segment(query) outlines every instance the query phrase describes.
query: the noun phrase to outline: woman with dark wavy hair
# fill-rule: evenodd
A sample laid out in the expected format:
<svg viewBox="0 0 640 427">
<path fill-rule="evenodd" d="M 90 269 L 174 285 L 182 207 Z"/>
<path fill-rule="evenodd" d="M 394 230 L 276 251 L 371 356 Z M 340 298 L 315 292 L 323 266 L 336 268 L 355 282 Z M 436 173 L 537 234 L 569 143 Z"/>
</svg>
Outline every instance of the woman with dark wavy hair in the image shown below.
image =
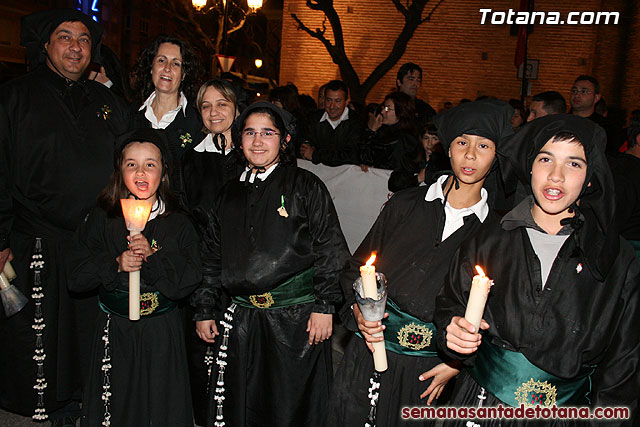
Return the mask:
<svg viewBox="0 0 640 427">
<path fill-rule="evenodd" d="M 187 100 L 193 100 L 199 82 L 200 68 L 197 58 L 187 43 L 175 37 L 160 35 L 139 56 L 134 69 L 135 80 L 134 91 L 141 105 L 133 120 L 132 128 L 150 127 L 165 130 L 173 163 L 178 166 L 173 170 L 171 178 L 172 190 L 178 195 L 182 204 L 186 206 L 181 169 L 182 160 L 185 150 L 192 148 L 193 143 L 202 140 L 202 126 L 197 109 Z"/>
<path fill-rule="evenodd" d="M 419 172 L 419 166 L 416 162 L 420 150 L 420 146 L 415 136 L 414 117 L 414 102 L 407 94 L 400 92 L 393 92 L 386 96 L 382 104 L 382 109 L 378 120 L 371 120 L 365 132 L 365 136 L 361 149 L 361 160 L 364 165 L 397 171 L 416 173 Z"/>
</svg>

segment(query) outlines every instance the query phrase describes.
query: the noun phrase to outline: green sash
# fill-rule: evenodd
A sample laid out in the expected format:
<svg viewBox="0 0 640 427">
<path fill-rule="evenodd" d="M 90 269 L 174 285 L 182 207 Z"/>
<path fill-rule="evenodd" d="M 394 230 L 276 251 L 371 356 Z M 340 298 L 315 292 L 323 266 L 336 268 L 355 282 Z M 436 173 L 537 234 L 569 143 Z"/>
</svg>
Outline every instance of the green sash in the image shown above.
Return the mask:
<svg viewBox="0 0 640 427">
<path fill-rule="evenodd" d="M 436 348 L 436 327 L 431 323 L 426 323 L 417 318 L 402 311 L 392 299 L 387 299 L 386 310 L 389 314 L 388 318 L 383 320 L 383 324 L 387 327 L 384 332 L 385 344 L 386 349 L 395 353 L 403 355 L 423 357 L 433 357 L 437 355 Z M 358 331 L 357 335 L 362 338 L 362 336 Z"/>
<path fill-rule="evenodd" d="M 632 246 L 634 248 L 637 259 L 640 260 L 640 241 L 634 240 L 628 240 L 628 241 Z"/>
<path fill-rule="evenodd" d="M 101 287 L 99 291 L 99 306 L 104 312 L 127 318 L 129 317 L 129 292 L 125 290 L 117 289 L 109 291 Z M 176 302 L 167 298 L 157 291 L 153 292 L 148 292 L 140 294 L 140 312 L 141 318 L 157 316 L 172 310 L 177 306 Z"/>
<path fill-rule="evenodd" d="M 527 407 L 540 406 L 578 406 L 590 404 L 591 376 L 595 367 L 584 375 L 571 379 L 565 379 L 557 377 L 535 366 L 521 353 L 507 350 L 491 343 L 486 340 L 480 346 L 474 366 L 468 371 L 478 384 L 486 389 L 503 402 L 513 407 L 523 404 Z"/>
<path fill-rule="evenodd" d="M 272 309 L 281 308 L 306 303 L 312 303 L 316 299 L 313 292 L 313 278 L 315 269 L 312 267 L 297 274 L 270 291 L 260 295 L 240 296 L 236 296 L 232 297 L 232 301 L 241 306 L 249 308 Z"/>
</svg>

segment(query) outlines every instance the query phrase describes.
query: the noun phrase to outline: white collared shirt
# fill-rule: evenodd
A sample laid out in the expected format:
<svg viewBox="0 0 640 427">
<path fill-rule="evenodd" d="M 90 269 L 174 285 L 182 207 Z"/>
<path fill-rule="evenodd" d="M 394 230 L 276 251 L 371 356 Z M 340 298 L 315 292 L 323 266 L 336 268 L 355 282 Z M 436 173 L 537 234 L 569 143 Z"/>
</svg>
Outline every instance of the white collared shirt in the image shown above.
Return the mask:
<svg viewBox="0 0 640 427">
<path fill-rule="evenodd" d="M 152 107 L 152 103 L 156 96 L 155 90 L 147 99 L 139 109 L 138 111 L 145 109 L 145 116 L 151 124 L 153 129 L 164 129 L 171 124 L 180 110 L 182 109 L 184 115 L 186 114 L 187 100 L 184 94 L 181 91 L 179 105 L 173 110 L 168 111 L 158 122 Z"/>
<path fill-rule="evenodd" d="M 194 150 L 198 152 L 205 152 L 221 153 L 222 151 L 217 147 L 213 141 L 213 134 L 209 133 L 198 145 L 194 147 Z M 229 153 L 233 147 L 225 146 L 225 155 Z"/>
<path fill-rule="evenodd" d="M 327 120 L 334 130 L 335 129 L 336 129 L 340 123 L 348 119 L 349 108 L 347 107 L 346 106 L 341 116 L 338 120 L 334 121 L 330 119 L 327 112 L 324 113 L 320 120 L 320 122 Z"/>
<path fill-rule="evenodd" d="M 253 174 L 249 177 L 249 183 L 253 183 L 255 181 L 256 177 L 262 181 L 266 180 L 266 179 L 272 172 L 277 167 L 278 163 L 276 163 L 264 172 L 263 173 Z M 247 173 L 250 173 L 251 169 L 252 168 L 247 167 L 243 173 L 241 175 L 239 179 L 241 182 L 245 180 Z"/>
<path fill-rule="evenodd" d="M 154 219 L 165 212 L 165 204 L 161 199 L 157 198 L 152 208 L 148 222 Z"/>
<path fill-rule="evenodd" d="M 488 194 L 485 188 L 481 188 L 481 200 L 472 206 L 466 208 L 458 209 L 454 208 L 447 202 L 444 209 L 445 213 L 445 224 L 441 240 L 443 241 L 464 225 L 464 217 L 474 213 L 479 218 L 480 222 L 484 222 L 488 214 L 489 210 L 487 202 Z M 444 183 L 449 176 L 444 174 L 434 183 L 430 186 L 424 199 L 429 202 L 438 199 L 444 202 L 444 194 L 442 188 Z"/>
</svg>

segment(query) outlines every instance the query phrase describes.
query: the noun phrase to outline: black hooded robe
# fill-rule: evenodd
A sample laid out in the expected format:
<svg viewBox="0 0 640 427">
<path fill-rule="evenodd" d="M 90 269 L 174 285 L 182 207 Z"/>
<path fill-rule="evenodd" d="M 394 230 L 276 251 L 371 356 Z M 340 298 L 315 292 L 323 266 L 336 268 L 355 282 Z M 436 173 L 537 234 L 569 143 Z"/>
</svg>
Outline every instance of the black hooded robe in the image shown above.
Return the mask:
<svg viewBox="0 0 640 427">
<path fill-rule="evenodd" d="M 111 426 L 164 426 L 192 427 L 192 409 L 184 334 L 183 316 L 177 307 L 170 311 L 153 316 L 143 316 L 137 321 L 131 321 L 126 317 L 110 314 L 108 339 L 110 347 L 110 402 Z M 171 214 L 148 221 L 142 233 L 157 251 L 144 262 L 141 272 L 141 293 L 158 291 L 171 301 L 179 301 L 191 293 L 200 284 L 201 270 L 198 236 L 187 217 L 181 214 Z M 129 274 L 118 270 L 117 257 L 127 249 L 127 231 L 122 217 L 109 218 L 103 210 L 95 209 L 79 230 L 74 250 L 69 252 L 74 265 L 70 289 L 83 292 L 99 288 L 109 290 L 119 289 L 128 291 Z M 83 396 L 83 409 L 82 426 L 101 427 L 104 418 L 105 408 L 102 398 L 104 381 L 103 360 L 105 356 L 104 332 L 108 314 L 101 310 L 94 330 L 89 380 Z"/>
<path fill-rule="evenodd" d="M 70 294 L 67 288 L 67 277 L 63 245 L 95 204 L 96 196 L 107 183 L 113 168 L 114 138 L 125 131 L 128 122 L 126 105 L 108 89 L 95 81 L 83 81 L 69 86 L 62 77 L 43 65 L 31 72 L 0 87 L 0 243 L 2 248 L 10 247 L 15 257 L 12 263 L 18 276 L 12 283 L 27 297 L 32 298 L 32 273 L 29 268 L 37 237 L 41 239 L 44 266 L 42 271 L 43 291 L 42 309 L 45 326 L 43 331 L 44 375 L 47 386 L 44 390 L 44 407 L 48 413 L 61 407 L 71 399 L 79 399 L 83 371 L 87 366 L 89 350 L 87 345 L 97 313 L 95 298 L 85 294 Z M 3 349 L 0 354 L 0 406 L 16 413 L 32 415 L 36 406 L 36 363 L 33 359 L 36 346 L 36 336 L 33 328 L 35 307 L 32 300 L 22 311 L 9 319 L 0 313 L 0 341 Z"/>
<path fill-rule="evenodd" d="M 377 252 L 376 271 L 384 273 L 388 282 L 388 295 L 403 311 L 427 323 L 432 322 L 436 296 L 440 290 L 448 269 L 449 261 L 462 241 L 474 233 L 482 223 L 475 214 L 465 217 L 465 224 L 442 242 L 441 237 L 445 223 L 443 203 L 440 199 L 428 202 L 424 199 L 428 187 L 418 187 L 397 192 L 387 204 L 370 231 L 352 257 L 349 267 L 341 276 L 341 281 L 346 298 L 343 320 L 346 327 L 355 332 L 359 331 L 349 307 L 355 302 L 352 284 L 359 275 L 359 267 L 365 264 L 372 252 Z M 372 355 L 362 338 L 352 336 L 336 375 L 331 400 L 328 425 L 354 426 L 363 425 L 369 410 L 369 380 L 374 369 Z M 418 376 L 444 361 L 441 357 L 424 357 L 401 355 L 387 350 L 388 370 L 382 373 L 380 380 L 381 387 L 377 407 L 377 426 L 396 426 L 401 423 L 401 407 L 406 406 L 420 406 L 427 402 L 419 397 L 428 387 L 431 380 L 420 382 Z M 422 424 L 413 421 L 412 425 L 432 425 L 432 419 Z M 485 221 L 497 221 L 491 212 Z"/>
<path fill-rule="evenodd" d="M 640 267 L 629 244 L 620 238 L 614 219 L 615 204 L 613 179 L 604 155 L 606 139 L 603 129 L 586 119 L 571 115 L 552 115 L 537 119 L 523 126 L 513 138 L 504 156 L 510 160 L 503 170 L 507 176 L 518 177 L 524 183 L 529 183 L 532 164 L 542 148 L 555 134 L 568 132 L 576 136 L 585 151 L 587 170 L 581 194 L 572 206 L 577 215 L 561 223 L 570 233 L 554 260 L 545 287 L 542 283 L 540 262 L 531 244 L 526 228 L 538 228 L 531 215 L 532 199 L 524 200 L 498 224 L 484 224 L 475 236 L 460 249 L 452 262 L 448 279 L 437 301 L 435 322 L 438 327 L 438 344 L 449 356 L 464 360 L 467 365 L 473 365 L 476 355 L 464 356 L 446 349 L 446 328 L 454 316 L 464 316 L 475 264 L 480 265 L 495 283 L 490 292 L 483 318 L 491 325 L 484 333 L 483 342 L 490 342 L 505 349 L 522 353 L 530 363 L 547 372 L 563 379 L 574 379 L 591 370 L 590 392 L 585 402 L 592 408 L 599 406 L 627 406 L 636 420 L 640 390 L 640 329 L 636 326 L 640 315 Z M 479 394 L 487 397 L 482 406 L 497 406 L 501 402 L 463 371 L 453 398 L 453 405 L 477 407 Z M 568 425 L 572 420 L 539 420 L 539 425 Z M 502 420 L 482 420 L 481 425 L 501 425 Z M 633 425 L 634 421 L 616 420 L 616 425 Z M 464 419 L 451 424 L 467 425 Z"/>
<path fill-rule="evenodd" d="M 294 166 L 277 165 L 263 183 L 258 177 L 252 185 L 235 179 L 222 188 L 203 243 L 204 278 L 202 287 L 195 292 L 192 301 L 197 311 L 196 320 L 216 319 L 220 335 L 216 339 L 216 346 L 220 345 L 224 328 L 220 324 L 228 299 L 233 296 L 261 294 L 271 290 L 298 273 L 314 266 L 313 287 L 314 302 L 273 309 L 257 309 L 237 306 L 234 312 L 226 359 L 224 414 L 225 425 L 242 426 L 321 426 L 325 417 L 332 372 L 330 340 L 312 346 L 308 344 L 307 322 L 311 313 L 333 313 L 342 296 L 338 282 L 338 274 L 345 266 L 349 253 L 329 193 L 319 179 L 310 173 Z M 217 403 L 210 397 L 210 426 L 215 419 Z M 218 376 L 214 366 L 210 391 L 213 396 Z M 282 205 L 282 197 L 288 217 L 277 211 Z"/>
</svg>

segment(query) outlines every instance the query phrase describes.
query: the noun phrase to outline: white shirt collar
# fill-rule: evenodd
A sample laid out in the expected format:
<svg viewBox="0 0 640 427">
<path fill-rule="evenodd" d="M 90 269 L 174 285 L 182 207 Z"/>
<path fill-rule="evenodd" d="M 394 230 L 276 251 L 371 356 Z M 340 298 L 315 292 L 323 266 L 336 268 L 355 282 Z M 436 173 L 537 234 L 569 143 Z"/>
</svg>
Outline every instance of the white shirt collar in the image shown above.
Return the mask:
<svg viewBox="0 0 640 427">
<path fill-rule="evenodd" d="M 458 209 L 454 208 L 447 202 L 445 206 L 445 226 L 443 232 L 442 239 L 443 241 L 464 224 L 464 217 L 474 213 L 482 223 L 488 215 L 489 209 L 487 202 L 488 196 L 486 189 L 481 188 L 481 200 L 472 206 L 466 208 Z M 444 194 L 442 188 L 449 175 L 443 175 L 434 183 L 430 186 L 424 199 L 429 202 L 438 199 L 444 202 Z"/>
<path fill-rule="evenodd" d="M 279 163 L 275 163 L 275 164 L 264 172 L 263 173 L 253 174 L 249 177 L 249 183 L 253 183 L 255 181 L 256 177 L 262 181 L 266 180 L 267 177 L 275 170 Z M 249 173 L 251 169 L 248 166 L 243 173 L 241 175 L 239 179 L 240 181 L 244 181 L 246 177 L 247 173 Z"/>
<path fill-rule="evenodd" d="M 180 93 L 180 98 L 178 106 L 174 110 L 168 111 L 159 121 L 156 117 L 152 107 L 152 103 L 156 96 L 156 92 L 154 90 L 148 98 L 147 98 L 138 111 L 145 109 L 145 116 L 149 121 L 154 129 L 165 129 L 168 125 L 172 123 L 181 108 L 183 112 L 186 115 L 187 100 L 183 92 Z"/>
<path fill-rule="evenodd" d="M 151 213 L 150 214 L 149 221 L 153 220 L 154 219 L 165 212 L 165 204 L 162 200 L 158 198 L 152 207 Z"/>
<path fill-rule="evenodd" d="M 348 119 L 349 108 L 347 107 L 346 106 L 340 118 L 335 121 L 331 120 L 329 117 L 327 112 L 324 113 L 320 120 L 320 122 L 327 120 L 334 130 L 335 129 L 336 129 L 340 123 Z"/>
<path fill-rule="evenodd" d="M 205 152 L 222 153 L 222 151 L 217 147 L 213 141 L 213 134 L 209 133 L 198 145 L 194 147 L 194 150 L 198 152 Z M 225 149 L 225 155 L 231 151 L 232 147 L 226 146 Z"/>
</svg>

